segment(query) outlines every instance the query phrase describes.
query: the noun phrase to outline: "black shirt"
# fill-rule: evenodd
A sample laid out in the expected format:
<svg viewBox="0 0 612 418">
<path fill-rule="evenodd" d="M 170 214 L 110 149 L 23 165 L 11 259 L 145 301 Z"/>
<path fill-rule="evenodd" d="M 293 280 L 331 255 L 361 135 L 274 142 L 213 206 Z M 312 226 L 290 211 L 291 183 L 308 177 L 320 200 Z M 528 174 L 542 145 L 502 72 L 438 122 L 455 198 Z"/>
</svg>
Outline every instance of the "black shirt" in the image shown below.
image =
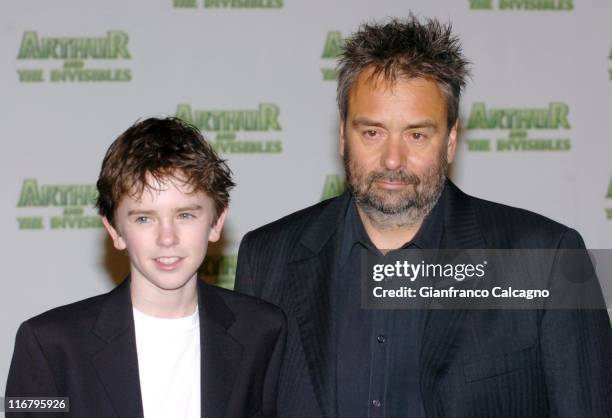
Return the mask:
<svg viewBox="0 0 612 418">
<path fill-rule="evenodd" d="M 338 412 L 340 418 L 425 418 L 419 386 L 419 331 L 422 312 L 414 310 L 383 310 L 361 308 L 361 257 L 364 250 L 380 256 L 380 251 L 371 243 L 357 210 L 355 198 L 351 197 L 341 229 L 341 242 L 334 286 L 335 307 L 334 312 L 337 343 L 337 380 Z M 414 248 L 427 249 L 440 247 L 443 235 L 445 194 L 444 191 L 435 206 L 426 218 L 413 240 L 403 245 L 401 249 Z"/>
</svg>

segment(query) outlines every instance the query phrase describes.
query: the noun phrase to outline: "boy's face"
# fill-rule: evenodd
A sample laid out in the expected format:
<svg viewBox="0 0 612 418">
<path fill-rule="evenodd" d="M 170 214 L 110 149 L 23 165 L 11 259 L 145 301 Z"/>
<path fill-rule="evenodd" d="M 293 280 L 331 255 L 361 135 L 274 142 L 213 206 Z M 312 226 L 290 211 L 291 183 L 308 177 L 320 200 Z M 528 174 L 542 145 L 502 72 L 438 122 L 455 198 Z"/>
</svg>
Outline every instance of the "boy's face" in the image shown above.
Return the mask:
<svg viewBox="0 0 612 418">
<path fill-rule="evenodd" d="M 192 188 L 176 178 L 169 178 L 159 183 L 151 179 L 151 183 L 157 190 L 145 187 L 141 196 L 137 199 L 128 195 L 122 198 L 115 212 L 115 226 L 111 225 L 105 217 L 103 222 L 109 233 L 117 250 L 127 249 L 130 261 L 131 279 L 145 285 L 149 285 L 161 290 L 169 291 L 183 288 L 188 282 L 196 280 L 197 271 L 205 256 L 209 241 L 214 242 L 218 240 L 224 223 L 226 211 L 222 213 L 213 226 L 214 206 L 212 199 L 203 192 L 192 193 Z"/>
</svg>

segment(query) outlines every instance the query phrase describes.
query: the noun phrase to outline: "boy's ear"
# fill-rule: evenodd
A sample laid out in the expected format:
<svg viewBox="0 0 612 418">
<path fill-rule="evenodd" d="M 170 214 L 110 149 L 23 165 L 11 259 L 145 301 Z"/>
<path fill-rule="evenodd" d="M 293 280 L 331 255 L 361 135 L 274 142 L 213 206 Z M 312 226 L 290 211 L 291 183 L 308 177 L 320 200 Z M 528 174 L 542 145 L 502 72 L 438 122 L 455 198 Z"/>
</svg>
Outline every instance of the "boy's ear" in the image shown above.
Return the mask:
<svg viewBox="0 0 612 418">
<path fill-rule="evenodd" d="M 218 218 L 218 219 L 214 225 L 212 225 L 209 236 L 209 241 L 212 242 L 217 242 L 220 238 L 228 210 L 228 208 L 225 208 Z"/>
<path fill-rule="evenodd" d="M 102 217 L 102 222 L 110 236 L 113 242 L 114 247 L 118 250 L 125 250 L 127 246 L 125 242 L 121 236 L 115 228 L 109 221 L 106 217 Z"/>
</svg>

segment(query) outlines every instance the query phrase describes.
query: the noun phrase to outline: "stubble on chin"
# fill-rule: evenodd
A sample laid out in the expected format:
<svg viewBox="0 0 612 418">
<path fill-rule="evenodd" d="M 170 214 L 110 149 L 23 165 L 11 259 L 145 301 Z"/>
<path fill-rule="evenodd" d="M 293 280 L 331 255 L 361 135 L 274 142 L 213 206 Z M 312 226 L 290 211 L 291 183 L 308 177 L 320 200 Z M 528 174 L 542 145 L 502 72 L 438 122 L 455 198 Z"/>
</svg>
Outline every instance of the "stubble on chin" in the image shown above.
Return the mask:
<svg viewBox="0 0 612 418">
<path fill-rule="evenodd" d="M 414 173 L 407 173 L 402 169 L 393 171 L 382 169 L 375 172 L 365 173 L 360 168 L 357 162 L 351 158 L 349 146 L 345 146 L 344 155 L 344 166 L 347 179 L 347 185 L 355 197 L 358 206 L 375 226 L 382 230 L 417 225 L 429 214 L 439 199 L 445 184 L 447 166 L 446 153 L 441 153 L 435 166 L 431 167 L 420 176 Z M 377 185 L 378 180 L 388 180 L 399 181 L 405 184 L 404 188 L 396 190 L 382 190 Z"/>
</svg>

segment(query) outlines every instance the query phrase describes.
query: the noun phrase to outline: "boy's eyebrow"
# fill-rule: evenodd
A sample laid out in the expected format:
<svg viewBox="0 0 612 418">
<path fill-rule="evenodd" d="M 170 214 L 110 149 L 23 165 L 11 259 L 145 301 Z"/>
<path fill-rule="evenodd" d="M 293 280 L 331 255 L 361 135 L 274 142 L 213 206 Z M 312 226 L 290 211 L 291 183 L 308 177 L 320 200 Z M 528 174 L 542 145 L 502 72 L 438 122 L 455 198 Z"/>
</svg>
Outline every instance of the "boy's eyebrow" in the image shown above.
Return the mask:
<svg viewBox="0 0 612 418">
<path fill-rule="evenodd" d="M 192 205 L 178 208 L 174 211 L 178 212 L 191 211 L 196 211 L 201 210 L 203 209 L 201 205 L 195 204 L 196 205 Z"/>
<path fill-rule="evenodd" d="M 135 209 L 133 210 L 129 210 L 127 215 L 129 216 L 138 215 L 150 215 L 154 213 L 156 211 L 148 210 Z"/>
<path fill-rule="evenodd" d="M 154 210 L 137 209 L 133 209 L 128 211 L 128 216 L 139 215 L 151 215 L 157 212 Z M 176 212 L 195 211 L 199 211 L 203 209 L 201 205 L 197 204 L 193 205 L 187 206 L 176 208 L 175 211 Z"/>
</svg>

